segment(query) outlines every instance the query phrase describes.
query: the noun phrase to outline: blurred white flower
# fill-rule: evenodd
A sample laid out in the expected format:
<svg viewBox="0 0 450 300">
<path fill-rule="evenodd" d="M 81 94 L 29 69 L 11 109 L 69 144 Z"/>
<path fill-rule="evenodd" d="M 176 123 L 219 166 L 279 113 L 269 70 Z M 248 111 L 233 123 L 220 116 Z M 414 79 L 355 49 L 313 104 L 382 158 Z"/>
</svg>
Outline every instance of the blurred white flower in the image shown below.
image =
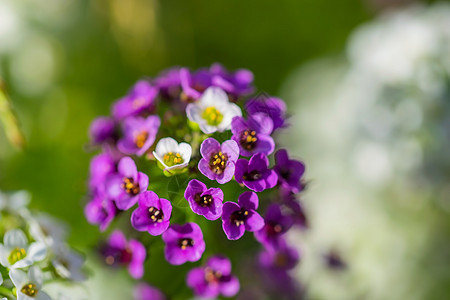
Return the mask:
<svg viewBox="0 0 450 300">
<path fill-rule="evenodd" d="M 40 300 L 52 300 L 42 289 L 43 283 L 43 276 L 42 271 L 36 267 L 32 267 L 28 270 L 28 274 L 23 271 L 15 269 L 11 270 L 9 274 L 12 281 L 17 290 L 17 300 L 29 300 L 33 299 Z"/>
</svg>

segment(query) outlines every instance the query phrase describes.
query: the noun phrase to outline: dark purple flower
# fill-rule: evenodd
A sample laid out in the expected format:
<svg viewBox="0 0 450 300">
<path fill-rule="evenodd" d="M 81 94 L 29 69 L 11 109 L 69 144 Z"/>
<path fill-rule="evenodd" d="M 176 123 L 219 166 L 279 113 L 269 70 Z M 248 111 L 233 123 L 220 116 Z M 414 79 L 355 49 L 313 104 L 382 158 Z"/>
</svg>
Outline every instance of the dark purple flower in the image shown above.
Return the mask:
<svg viewBox="0 0 450 300">
<path fill-rule="evenodd" d="M 157 194 L 152 191 L 146 191 L 139 194 L 138 207 L 133 212 L 131 218 L 131 223 L 134 228 L 139 231 L 147 231 L 153 236 L 159 235 L 166 231 L 169 226 L 172 209 L 171 203 L 165 199 L 159 198 Z"/>
<path fill-rule="evenodd" d="M 112 156 L 106 153 L 102 153 L 92 158 L 90 165 L 90 171 L 89 186 L 91 190 L 95 192 L 98 191 L 104 192 L 104 187 L 105 181 L 108 176 L 116 171 L 116 165 L 115 161 Z"/>
<path fill-rule="evenodd" d="M 273 124 L 273 130 L 286 126 L 285 122 L 286 106 L 285 102 L 283 100 L 273 97 L 265 98 L 251 99 L 245 103 L 245 108 L 248 114 L 251 115 L 258 113 L 262 113 L 267 115 L 272 120 Z"/>
<path fill-rule="evenodd" d="M 287 151 L 284 149 L 279 149 L 275 154 L 275 159 L 276 163 L 274 169 L 278 176 L 278 181 L 281 186 L 285 189 L 297 193 L 301 190 L 302 186 L 300 181 L 305 171 L 305 166 L 302 162 L 295 160 L 289 159 Z"/>
<path fill-rule="evenodd" d="M 261 252 L 259 256 L 259 264 L 265 268 L 285 270 L 290 270 L 294 268 L 298 264 L 299 260 L 299 254 L 297 250 L 288 246 L 284 241 L 275 251 L 266 249 Z"/>
<path fill-rule="evenodd" d="M 208 259 L 205 266 L 192 269 L 187 275 L 187 285 L 193 290 L 196 297 L 205 298 L 217 298 L 220 294 L 226 297 L 232 297 L 236 295 L 239 290 L 240 286 L 238 279 L 231 274 L 231 263 L 229 259 L 221 256 L 213 256 Z"/>
<path fill-rule="evenodd" d="M 159 89 L 160 93 L 164 98 L 171 99 L 176 99 L 179 95 L 181 90 L 180 71 L 178 67 L 164 71 L 155 78 L 154 83 Z"/>
<path fill-rule="evenodd" d="M 265 223 L 262 229 L 254 233 L 256 239 L 268 249 L 277 249 L 285 242 L 282 238 L 283 234 L 289 230 L 292 225 L 292 220 L 290 216 L 282 213 L 281 208 L 278 204 L 271 204 L 267 209 L 266 214 L 264 220 Z"/>
<path fill-rule="evenodd" d="M 194 262 L 199 260 L 205 250 L 205 244 L 202 232 L 199 226 L 195 223 L 190 222 L 183 225 L 171 225 L 167 231 L 162 234 L 162 238 L 165 243 L 165 249 L 164 251 L 166 260 L 173 265 L 180 265 L 188 261 Z"/>
<path fill-rule="evenodd" d="M 91 201 L 86 204 L 84 211 L 85 215 L 88 222 L 92 224 L 99 225 L 100 230 L 103 231 L 107 228 L 117 214 L 117 209 L 115 205 L 112 200 L 107 197 L 104 193 L 99 192 L 94 194 L 94 196 Z"/>
<path fill-rule="evenodd" d="M 232 139 L 236 141 L 239 146 L 241 156 L 250 156 L 256 153 L 262 153 L 269 155 L 274 151 L 275 145 L 273 138 L 269 135 L 272 133 L 273 125 L 272 120 L 265 115 L 259 113 L 259 114 L 248 115 L 247 121 L 242 117 L 234 117 L 231 123 L 231 130 L 233 134 Z"/>
<path fill-rule="evenodd" d="M 118 142 L 117 146 L 119 150 L 126 154 L 130 155 L 135 154 L 138 156 L 142 156 L 153 144 L 159 128 L 161 123 L 159 117 L 155 115 L 151 115 L 146 118 L 140 117 L 130 117 L 126 119 L 123 124 L 123 136 Z"/>
<path fill-rule="evenodd" d="M 266 189 L 273 188 L 277 183 L 278 178 L 276 172 L 268 168 L 269 162 L 267 156 L 261 153 L 257 153 L 251 157 L 249 161 L 245 159 L 241 159 L 237 160 L 235 170 L 235 178 L 238 183 L 243 184 L 250 189 L 256 192 L 260 192 Z"/>
<path fill-rule="evenodd" d="M 144 80 L 139 80 L 133 87 L 129 93 L 125 97 L 118 100 L 113 106 L 112 110 L 112 114 L 115 119 L 122 119 L 131 116 L 135 116 L 139 115 L 145 112 L 150 114 L 153 110 L 155 105 L 155 99 L 158 93 L 158 88 L 152 85 L 148 82 Z"/>
<path fill-rule="evenodd" d="M 211 66 L 210 71 L 212 77 L 211 81 L 213 86 L 219 87 L 226 91 L 231 97 L 233 101 L 244 95 L 252 93 L 254 89 L 253 86 L 253 74 L 251 71 L 244 69 L 239 69 L 232 73 L 228 71 L 220 64 L 216 63 Z"/>
<path fill-rule="evenodd" d="M 206 185 L 198 180 L 193 179 L 189 182 L 185 192 L 184 196 L 188 202 L 193 212 L 199 215 L 203 215 L 206 219 L 211 220 L 215 220 L 219 218 L 222 214 L 223 191 L 219 188 L 207 188 Z"/>
<path fill-rule="evenodd" d="M 235 164 L 239 156 L 239 148 L 236 142 L 232 140 L 227 140 L 221 144 L 213 138 L 206 138 L 201 145 L 200 151 L 202 158 L 199 162 L 198 167 L 200 172 L 211 180 L 217 180 L 217 182 L 223 184 L 231 180 L 235 171 Z"/>
<path fill-rule="evenodd" d="M 302 228 L 308 228 L 308 221 L 302 205 L 296 197 L 296 194 L 291 191 L 281 188 L 279 189 L 280 197 L 282 200 L 282 204 L 286 207 L 292 220 L 294 225 L 297 225 Z"/>
<path fill-rule="evenodd" d="M 134 288 L 133 297 L 134 300 L 165 300 L 166 298 L 162 292 L 156 288 L 145 283 L 140 283 Z"/>
<path fill-rule="evenodd" d="M 117 207 L 122 210 L 126 210 L 133 206 L 137 201 L 140 193 L 147 190 L 148 184 L 148 176 L 142 172 L 138 172 L 134 161 L 129 157 L 124 157 L 119 161 L 118 168 L 118 172 L 114 174 L 109 175 L 106 181 L 106 189 L 108 194 L 115 202 Z"/>
<path fill-rule="evenodd" d="M 246 230 L 252 232 L 260 230 L 264 225 L 264 219 L 255 211 L 258 207 L 258 196 L 253 192 L 248 191 L 241 194 L 238 199 L 238 203 L 230 202 L 226 202 L 223 207 L 222 219 L 223 223 L 223 229 L 226 235 L 229 240 L 235 240 L 242 237 Z"/>
<path fill-rule="evenodd" d="M 89 133 L 90 139 L 93 144 L 100 144 L 114 139 L 115 129 L 115 123 L 113 119 L 109 117 L 97 117 L 91 124 L 89 129 Z"/>
<path fill-rule="evenodd" d="M 139 242 L 135 240 L 127 241 L 123 233 L 119 231 L 114 231 L 110 236 L 106 244 L 101 247 L 100 251 L 105 260 L 106 264 L 113 266 L 126 266 L 130 274 L 133 278 L 138 279 L 142 277 L 144 272 L 143 266 L 146 255 L 146 251 L 143 245 Z"/>
<path fill-rule="evenodd" d="M 181 98 L 185 101 L 193 101 L 199 99 L 203 93 L 207 88 L 211 86 L 211 76 L 210 72 L 206 69 L 200 69 L 192 73 L 188 68 L 181 68 L 179 73 L 182 90 L 182 94 Z"/>
</svg>

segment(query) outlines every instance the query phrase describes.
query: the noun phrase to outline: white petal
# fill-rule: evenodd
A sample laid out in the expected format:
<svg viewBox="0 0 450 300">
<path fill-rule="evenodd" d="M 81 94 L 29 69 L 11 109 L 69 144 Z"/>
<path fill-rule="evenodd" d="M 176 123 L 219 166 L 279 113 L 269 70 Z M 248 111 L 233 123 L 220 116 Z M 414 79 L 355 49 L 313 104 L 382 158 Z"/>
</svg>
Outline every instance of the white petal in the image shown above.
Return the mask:
<svg viewBox="0 0 450 300">
<path fill-rule="evenodd" d="M 40 290 L 42 286 L 43 282 L 43 274 L 39 267 L 35 267 L 34 266 L 29 269 L 28 274 L 29 279 L 32 283 L 36 284 L 38 290 Z"/>
<path fill-rule="evenodd" d="M 9 276 L 15 287 L 19 290 L 20 290 L 23 285 L 27 283 L 28 279 L 28 278 L 27 274 L 23 271 L 21 270 L 13 269 L 9 271 Z"/>
<path fill-rule="evenodd" d="M 0 244 L 0 264 L 6 267 L 9 267 L 10 265 L 8 258 L 9 254 L 10 254 L 8 250 L 4 245 Z"/>
<path fill-rule="evenodd" d="M 22 259 L 13 264 L 10 268 L 13 269 L 21 269 L 29 266 L 33 264 L 33 261 L 28 257 L 26 257 Z"/>
<path fill-rule="evenodd" d="M 228 97 L 225 91 L 218 87 L 208 87 L 202 95 L 199 101 L 200 106 L 205 108 L 211 106 L 217 106 L 223 103 L 227 103 L 229 102 Z"/>
<path fill-rule="evenodd" d="M 178 145 L 179 152 L 181 156 L 183 159 L 183 163 L 189 163 L 192 153 L 192 146 L 191 148 L 190 144 L 186 143 L 183 142 Z"/>
<path fill-rule="evenodd" d="M 169 152 L 175 152 L 178 145 L 177 141 L 170 137 L 166 137 L 168 138 L 164 138 L 160 139 L 156 146 L 155 151 L 158 155 L 162 157 L 165 154 Z"/>
<path fill-rule="evenodd" d="M 4 237 L 4 244 L 6 247 L 13 248 L 19 247 L 20 248 L 26 248 L 27 244 L 27 239 L 25 235 L 22 230 L 16 229 L 6 232 L 6 233 Z"/>
<path fill-rule="evenodd" d="M 166 168 L 167 168 L 167 166 L 164 162 L 162 154 L 161 156 L 157 154 L 154 150 L 153 152 L 153 156 Z"/>
<path fill-rule="evenodd" d="M 48 294 L 43 291 L 39 291 L 39 294 L 38 292 L 37 297 L 33 298 L 33 300 L 52 300 Z"/>
<path fill-rule="evenodd" d="M 16 210 L 16 211 L 27 206 L 30 201 L 31 196 L 30 196 L 29 192 L 25 191 L 19 191 L 10 195 L 9 202 L 9 206 L 12 211 Z"/>
<path fill-rule="evenodd" d="M 203 109 L 197 104 L 191 103 L 187 105 L 186 110 L 186 114 L 189 120 L 193 122 L 198 123 L 202 120 L 203 120 L 201 116 L 203 112 Z"/>
<path fill-rule="evenodd" d="M 231 122 L 234 117 L 238 116 L 242 116 L 242 112 L 239 106 L 233 103 L 229 103 L 229 104 L 226 109 L 223 113 L 224 116 L 222 121 L 218 126 L 219 131 L 222 131 L 231 129 Z"/>
<path fill-rule="evenodd" d="M 41 242 L 36 242 L 31 244 L 28 250 L 27 257 L 28 257 L 33 261 L 35 262 L 43 260 L 46 256 L 47 250 L 45 244 Z"/>
<path fill-rule="evenodd" d="M 204 123 L 199 124 L 199 126 L 202 132 L 206 134 L 211 134 L 217 131 L 217 127 L 215 126 L 208 125 L 206 122 Z"/>
</svg>

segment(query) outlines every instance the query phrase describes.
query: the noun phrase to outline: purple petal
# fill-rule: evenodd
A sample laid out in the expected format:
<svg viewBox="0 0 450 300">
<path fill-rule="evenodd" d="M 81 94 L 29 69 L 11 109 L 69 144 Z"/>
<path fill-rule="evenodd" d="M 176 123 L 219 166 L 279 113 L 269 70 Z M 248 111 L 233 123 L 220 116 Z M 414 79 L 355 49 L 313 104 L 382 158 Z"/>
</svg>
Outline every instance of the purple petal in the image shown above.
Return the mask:
<svg viewBox="0 0 450 300">
<path fill-rule="evenodd" d="M 255 210 L 257 209 L 259 204 L 259 200 L 257 194 L 253 192 L 247 191 L 243 193 L 238 197 L 238 203 L 241 208 L 244 208 L 250 210 Z"/>
<path fill-rule="evenodd" d="M 143 265 L 144 261 L 146 257 L 146 251 L 143 245 L 139 242 L 135 240 L 130 240 L 129 245 L 133 252 L 132 260 L 129 265 L 128 268 L 130 274 L 133 278 L 138 279 L 142 277 L 144 272 Z"/>
<path fill-rule="evenodd" d="M 269 163 L 268 159 L 266 155 L 262 153 L 257 153 L 251 157 L 249 162 L 248 165 L 248 171 L 249 173 L 255 171 L 261 171 L 266 170 L 269 164 Z"/>
<path fill-rule="evenodd" d="M 220 287 L 220 291 L 223 296 L 228 297 L 233 297 L 239 292 L 240 286 L 239 281 L 236 276 L 231 276 L 228 281 L 225 281 L 221 282 Z"/>
<path fill-rule="evenodd" d="M 235 180 L 239 183 L 243 183 L 243 178 L 245 173 L 247 173 L 248 169 L 248 161 L 244 159 L 238 159 L 235 165 Z"/>
<path fill-rule="evenodd" d="M 109 236 L 108 243 L 109 245 L 116 248 L 121 249 L 125 249 L 127 245 L 127 241 L 124 235 L 121 231 L 116 230 Z"/>
<path fill-rule="evenodd" d="M 245 222 L 245 229 L 248 231 L 252 232 L 257 231 L 263 228 L 265 223 L 263 218 L 255 211 L 249 211 L 249 214 L 246 221 Z"/>
<path fill-rule="evenodd" d="M 234 162 L 239 158 L 239 154 L 240 152 L 239 147 L 236 141 L 234 140 L 228 140 L 224 142 L 223 142 L 221 146 L 222 152 L 227 154 L 228 156 L 228 161 L 230 161 Z"/>
<path fill-rule="evenodd" d="M 222 151 L 219 143 L 216 139 L 212 138 L 206 138 L 202 143 L 200 148 L 200 152 L 203 158 L 204 158 L 207 160 L 209 160 L 211 155 L 216 152 Z"/>
<path fill-rule="evenodd" d="M 137 168 L 135 162 L 129 157 L 124 157 L 119 161 L 118 168 L 119 173 L 125 177 L 131 178 L 136 181 L 137 179 Z"/>
</svg>

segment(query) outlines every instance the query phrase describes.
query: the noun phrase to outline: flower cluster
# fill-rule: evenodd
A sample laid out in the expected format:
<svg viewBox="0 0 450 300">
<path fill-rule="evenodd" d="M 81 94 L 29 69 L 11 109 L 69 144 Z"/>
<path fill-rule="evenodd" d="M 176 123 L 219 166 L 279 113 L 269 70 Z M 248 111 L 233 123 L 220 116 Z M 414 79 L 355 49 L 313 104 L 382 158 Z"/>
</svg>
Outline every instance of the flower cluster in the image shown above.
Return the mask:
<svg viewBox="0 0 450 300">
<path fill-rule="evenodd" d="M 291 253 L 283 235 L 294 225 L 306 226 L 304 215 L 296 196 L 303 188 L 304 163 L 288 157 L 286 149 L 278 149 L 274 137 L 277 131 L 287 126 L 286 104 L 279 98 L 251 94 L 254 90 L 252 73 L 247 70 L 228 71 L 217 63 L 209 68 L 192 71 L 186 68 L 173 68 L 152 79 L 138 81 L 125 97 L 112 104 L 111 116 L 96 118 L 90 128 L 90 141 L 102 151 L 91 160 L 90 169 L 88 202 L 85 207 L 86 220 L 105 231 L 120 214 L 129 219 L 130 231 L 114 231 L 100 249 L 106 264 L 127 266 L 131 276 L 140 280 L 145 274 L 144 261 L 159 250 L 153 246 L 163 240 L 165 260 L 172 265 L 179 265 L 209 257 L 201 267 L 194 268 L 187 274 L 186 282 L 197 297 L 212 298 L 222 295 L 230 298 L 239 292 L 239 280 L 231 272 L 228 249 L 207 250 L 207 245 L 214 249 L 219 237 L 228 241 L 240 240 L 247 231 L 252 232 L 269 258 Z M 293 260 L 265 259 L 265 264 L 259 263 L 267 269 L 290 270 Z M 154 289 L 140 282 L 136 298 L 145 298 L 142 294 Z M 224 233 L 219 235 L 215 224 L 219 219 Z M 270 163 L 272 155 L 275 159 L 274 165 Z M 136 238 L 128 240 L 128 234 Z M 160 240 L 150 236 L 161 236 Z"/>
<path fill-rule="evenodd" d="M 31 299 L 52 299 L 46 291 L 46 283 L 57 279 L 62 282 L 69 282 L 80 281 L 85 278 L 81 268 L 85 260 L 81 255 L 68 247 L 65 241 L 66 231 L 65 225 L 47 215 L 31 213 L 27 207 L 29 196 L 26 192 L 4 193 L 0 192 L 0 235 L 2 239 L 0 246 L 0 296 L 4 299 L 16 299 L 20 300 Z"/>
</svg>

